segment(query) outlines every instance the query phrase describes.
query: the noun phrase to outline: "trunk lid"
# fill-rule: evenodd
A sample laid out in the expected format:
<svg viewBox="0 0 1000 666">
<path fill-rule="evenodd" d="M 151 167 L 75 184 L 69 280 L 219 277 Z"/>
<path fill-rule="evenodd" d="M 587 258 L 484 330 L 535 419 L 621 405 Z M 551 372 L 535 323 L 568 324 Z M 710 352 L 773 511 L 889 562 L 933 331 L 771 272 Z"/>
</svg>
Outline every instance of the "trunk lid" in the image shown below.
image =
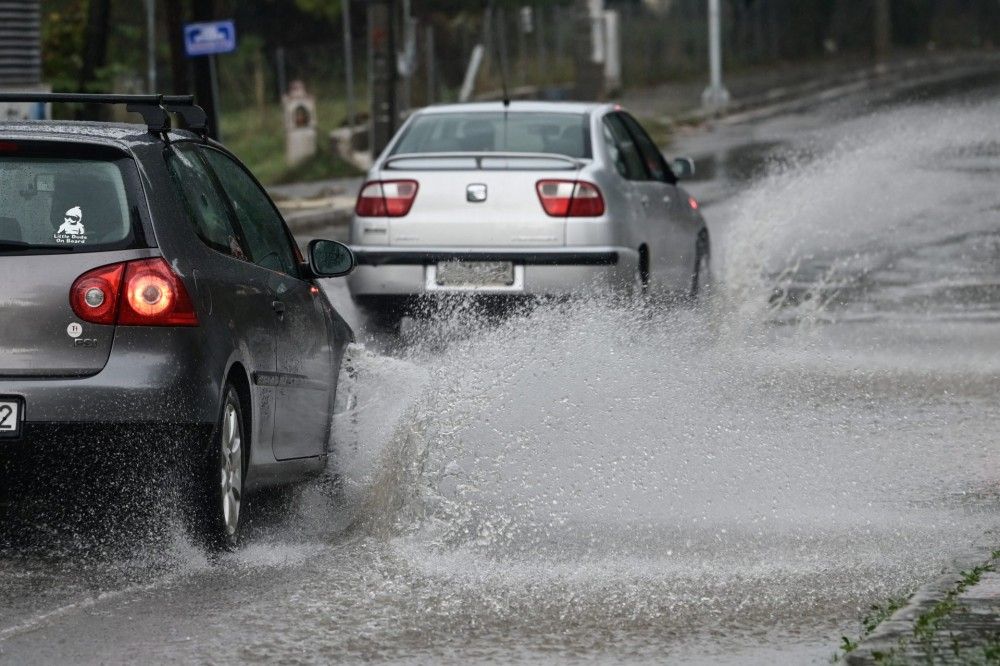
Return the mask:
<svg viewBox="0 0 1000 666">
<path fill-rule="evenodd" d="M 0 155 L 0 351 L 0 377 L 59 377 L 92 375 L 101 371 L 108 361 L 116 326 L 87 323 L 75 314 L 70 304 L 71 287 L 81 275 L 95 268 L 150 255 L 135 208 L 137 177 L 134 161 L 121 151 L 83 144 L 15 140 L 9 143 L 16 148 Z"/>
<path fill-rule="evenodd" d="M 0 377 L 64 377 L 93 375 L 101 371 L 108 361 L 116 327 L 112 325 L 99 325 L 82 321 L 72 310 L 69 300 L 71 286 L 80 275 L 94 268 L 137 257 L 139 252 L 125 252 L 30 256 L 0 256 L 0 272 L 3 291 L 0 298 Z"/>
<path fill-rule="evenodd" d="M 582 165 L 579 161 L 559 156 L 490 154 L 484 155 L 458 155 L 443 156 L 401 156 L 389 159 L 378 175 L 383 180 L 414 180 L 420 185 L 412 207 L 407 216 L 387 219 L 389 244 L 395 246 L 443 246 L 528 247 L 565 245 L 566 219 L 547 215 L 541 205 L 536 189 L 539 180 L 552 179 L 575 180 Z"/>
</svg>

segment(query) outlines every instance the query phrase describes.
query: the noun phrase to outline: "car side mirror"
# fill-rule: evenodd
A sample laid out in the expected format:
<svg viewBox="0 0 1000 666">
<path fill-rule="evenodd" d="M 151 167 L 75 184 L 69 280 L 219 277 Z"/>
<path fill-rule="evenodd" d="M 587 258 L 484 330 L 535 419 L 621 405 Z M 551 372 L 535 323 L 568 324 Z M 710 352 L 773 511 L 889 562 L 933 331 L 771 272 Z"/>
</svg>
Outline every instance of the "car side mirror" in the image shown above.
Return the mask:
<svg viewBox="0 0 1000 666">
<path fill-rule="evenodd" d="M 327 278 L 344 276 L 350 273 L 356 265 L 355 256 L 348 246 L 337 241 L 317 239 L 310 242 L 308 246 L 308 252 L 310 267 L 315 277 Z"/>
<path fill-rule="evenodd" d="M 692 178 L 695 174 L 695 163 L 691 158 L 681 157 L 673 160 L 671 167 L 676 177 L 680 180 L 686 180 Z"/>
</svg>

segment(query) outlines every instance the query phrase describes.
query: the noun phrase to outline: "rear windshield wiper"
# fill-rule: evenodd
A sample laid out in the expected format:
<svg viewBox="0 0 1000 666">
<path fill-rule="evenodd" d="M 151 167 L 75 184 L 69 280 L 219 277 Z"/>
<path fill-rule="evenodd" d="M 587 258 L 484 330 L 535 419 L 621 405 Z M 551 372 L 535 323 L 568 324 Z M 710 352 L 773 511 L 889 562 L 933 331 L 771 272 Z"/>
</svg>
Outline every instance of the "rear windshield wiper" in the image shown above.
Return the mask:
<svg viewBox="0 0 1000 666">
<path fill-rule="evenodd" d="M 71 252 L 75 250 L 75 246 L 71 245 L 41 245 L 20 241 L 4 240 L 0 240 L 0 252 L 5 252 L 30 251 L 34 250 L 53 251 Z"/>
</svg>

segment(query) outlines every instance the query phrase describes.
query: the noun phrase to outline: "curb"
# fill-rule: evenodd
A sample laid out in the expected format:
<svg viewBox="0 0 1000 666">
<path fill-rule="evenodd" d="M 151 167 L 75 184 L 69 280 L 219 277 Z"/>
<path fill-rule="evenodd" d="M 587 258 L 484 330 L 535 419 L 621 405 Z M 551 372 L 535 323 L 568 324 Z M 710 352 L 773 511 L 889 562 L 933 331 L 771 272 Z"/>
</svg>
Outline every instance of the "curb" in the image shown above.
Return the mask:
<svg viewBox="0 0 1000 666">
<path fill-rule="evenodd" d="M 918 588 L 902 608 L 898 610 L 885 620 L 854 649 L 842 659 L 851 666 L 865 666 L 881 663 L 888 658 L 891 663 L 897 663 L 890 655 L 905 662 L 909 656 L 905 652 L 913 640 L 916 621 L 957 589 L 964 579 L 964 573 L 975 568 L 995 563 L 993 555 L 996 550 L 995 546 L 978 545 L 966 553 L 952 559 L 946 567 L 947 571 Z"/>
<path fill-rule="evenodd" d="M 862 87 L 874 81 L 884 80 L 896 83 L 934 79 L 951 70 L 985 71 L 1000 66 L 1000 53 L 977 53 L 973 54 L 953 54 L 925 57 L 913 57 L 885 66 L 867 66 L 840 74 L 799 84 L 771 88 L 763 93 L 736 99 L 722 112 L 711 111 L 701 107 L 673 116 L 664 116 L 661 120 L 669 126 L 698 124 L 713 120 L 723 120 L 773 107 L 779 113 L 788 105 L 798 105 L 843 92 L 849 92 Z"/>
<path fill-rule="evenodd" d="M 313 211 L 288 213 L 283 215 L 289 230 L 294 234 L 304 233 L 331 227 L 347 227 L 350 223 L 354 211 L 350 208 L 330 208 Z"/>
</svg>

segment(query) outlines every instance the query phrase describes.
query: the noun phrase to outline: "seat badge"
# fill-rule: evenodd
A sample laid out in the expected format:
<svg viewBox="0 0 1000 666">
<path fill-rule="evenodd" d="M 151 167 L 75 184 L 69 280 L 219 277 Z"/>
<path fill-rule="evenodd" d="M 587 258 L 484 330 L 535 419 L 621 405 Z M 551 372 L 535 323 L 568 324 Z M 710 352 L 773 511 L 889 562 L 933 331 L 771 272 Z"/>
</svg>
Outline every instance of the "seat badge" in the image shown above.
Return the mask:
<svg viewBox="0 0 1000 666">
<path fill-rule="evenodd" d="M 486 184 L 478 183 L 474 183 L 467 186 L 466 197 L 468 202 L 478 203 L 485 202 L 487 198 L 487 188 Z"/>
</svg>

